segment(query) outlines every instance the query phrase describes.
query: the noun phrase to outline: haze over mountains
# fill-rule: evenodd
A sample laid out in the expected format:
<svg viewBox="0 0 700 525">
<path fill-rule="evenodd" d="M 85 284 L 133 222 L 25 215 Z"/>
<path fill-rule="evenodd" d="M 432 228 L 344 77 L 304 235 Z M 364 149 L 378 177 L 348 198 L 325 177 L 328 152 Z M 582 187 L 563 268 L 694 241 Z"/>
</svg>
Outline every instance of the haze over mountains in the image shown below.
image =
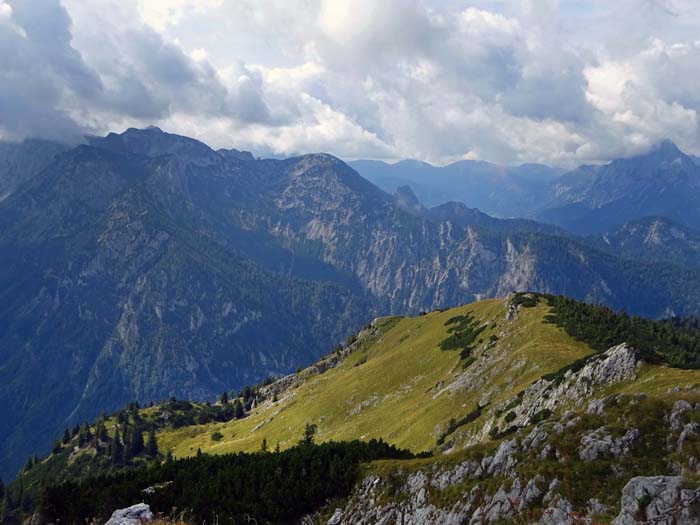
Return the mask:
<svg viewBox="0 0 700 525">
<path fill-rule="evenodd" d="M 349 163 L 361 174 L 385 190 L 392 193 L 398 186 L 407 185 L 414 190 L 419 200 L 429 206 L 437 206 L 449 201 L 457 201 L 497 217 L 525 217 L 556 225 L 578 234 L 602 233 L 630 221 L 652 216 L 664 216 L 689 227 L 700 228 L 700 164 L 697 158 L 683 153 L 669 140 L 657 144 L 647 153 L 634 157 L 616 160 L 604 165 L 586 165 L 568 172 L 539 165 L 505 167 L 480 161 L 462 161 L 443 167 L 436 167 L 415 161 L 404 161 L 392 164 L 376 161 L 357 161 Z"/>
<path fill-rule="evenodd" d="M 3 349 L 0 376 L 2 474 L 13 475 L 28 453 L 45 449 L 63 428 L 136 400 L 144 402 L 176 395 L 201 400 L 310 362 L 378 314 L 412 314 L 527 289 L 568 295 L 652 317 L 700 313 L 700 277 L 696 272 L 697 234 L 689 228 L 660 219 L 652 225 L 614 229 L 604 236 L 578 237 L 555 226 L 525 220 L 502 220 L 454 203 L 426 209 L 406 187 L 397 195 L 386 193 L 335 157 L 319 153 L 283 160 L 260 160 L 238 150 L 213 150 L 200 142 L 151 128 L 91 139 L 88 144 L 72 148 L 35 141 L 3 146 L 0 167 L 0 305 L 0 345 Z M 665 148 L 650 155 L 654 173 L 676 177 L 692 190 L 693 167 L 681 153 Z M 596 205 L 593 189 L 609 182 L 611 166 L 580 194 L 587 207 Z M 555 171 L 536 167 L 536 189 L 555 175 Z M 573 201 L 573 184 L 560 192 L 557 203 Z M 632 188 L 629 197 L 620 190 L 618 202 L 627 202 L 640 193 Z M 639 247 L 653 241 L 654 252 Z M 519 182 L 528 178 L 516 169 Z M 21 182 L 11 174 L 22 172 Z"/>
</svg>

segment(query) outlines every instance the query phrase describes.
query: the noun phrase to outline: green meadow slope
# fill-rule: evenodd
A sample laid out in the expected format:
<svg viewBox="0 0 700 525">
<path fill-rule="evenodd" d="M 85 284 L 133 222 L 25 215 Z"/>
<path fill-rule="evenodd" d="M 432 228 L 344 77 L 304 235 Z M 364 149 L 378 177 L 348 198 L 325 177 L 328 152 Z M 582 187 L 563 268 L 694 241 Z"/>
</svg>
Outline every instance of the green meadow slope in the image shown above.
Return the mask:
<svg viewBox="0 0 700 525">
<path fill-rule="evenodd" d="M 300 372 L 298 384 L 285 390 L 280 386 L 276 403 L 273 399 L 276 385 L 267 388 L 268 399 L 259 403 L 246 419 L 163 431 L 158 435 L 161 449 L 180 457 L 192 455 L 199 449 L 208 454 L 259 450 L 264 438 L 270 446 L 289 447 L 297 442 L 307 423 L 317 425 L 317 439 L 321 441 L 380 438 L 404 448 L 419 451 L 435 449 L 437 439 L 451 418 L 466 416 L 480 403 L 493 407 L 509 399 L 541 377 L 594 352 L 588 346 L 571 338 L 560 328 L 543 320 L 550 310 L 545 304 L 532 308 L 521 308 L 514 319 L 507 321 L 508 303 L 502 299 L 495 299 L 412 318 L 384 318 L 376 320 L 372 328 L 361 333 L 352 352 L 337 366 L 319 374 L 315 366 Z M 450 336 L 447 320 L 470 313 L 485 329 L 480 334 L 472 354 L 476 360 L 465 369 L 458 351 L 440 349 L 440 343 Z M 459 446 L 474 443 L 480 421 L 460 432 Z M 210 438 L 216 431 L 224 436 L 219 442 Z"/>
<path fill-rule="evenodd" d="M 278 444 L 283 449 L 295 445 L 307 424 L 316 424 L 318 441 L 381 438 L 400 447 L 415 451 L 454 450 L 489 440 L 488 431 L 496 425 L 508 427 L 501 419 L 509 405 L 516 404 L 520 393 L 544 376 L 554 373 L 596 352 L 594 348 L 570 336 L 559 326 L 546 319 L 553 311 L 546 301 L 539 301 L 534 307 L 514 306 L 511 300 L 494 299 L 411 318 L 380 318 L 361 333 L 345 356 L 328 356 L 326 362 L 338 359 L 338 365 L 325 370 L 324 361 L 289 378 L 262 388 L 257 405 L 245 419 L 163 430 L 158 435 L 161 450 L 182 458 L 200 451 L 214 454 L 259 450 L 264 439 L 271 449 Z M 596 394 L 609 395 L 616 392 L 641 393 L 668 398 L 674 395 L 668 391 L 679 385 L 700 384 L 700 372 L 644 363 L 640 365 L 636 379 L 608 386 L 602 385 Z M 483 330 L 476 337 L 469 361 L 461 357 L 459 351 L 441 349 L 441 343 L 451 335 L 449 320 L 469 314 Z M 449 434 L 448 446 L 437 447 L 452 418 L 457 421 L 474 418 Z M 211 438 L 217 433 L 222 436 L 218 441 Z"/>
<path fill-rule="evenodd" d="M 172 399 L 143 409 L 134 404 L 114 414 L 68 432 L 47 458 L 32 460 L 10 488 L 15 501 L 22 493 L 31 495 L 27 508 L 40 500 L 40 487 L 157 464 L 167 472 L 170 459 L 213 457 L 237 452 L 286 451 L 297 455 L 301 438 L 309 428 L 315 428 L 315 443 L 381 440 L 415 454 L 425 452 L 432 457 L 372 462 L 364 466 L 352 492 L 324 507 L 308 523 L 326 523 L 337 510 L 348 524 L 370 514 L 376 522 L 407 513 L 428 523 L 441 523 L 459 506 L 458 516 L 467 517 L 488 511 L 492 517 L 476 523 L 513 519 L 513 501 L 530 500 L 517 514 L 525 524 L 557 511 L 595 517 L 590 523 L 607 523 L 626 508 L 623 492 L 636 476 L 680 474 L 676 486 L 695 490 L 700 478 L 700 379 L 696 356 L 700 343 L 694 321 L 665 323 L 634 318 L 560 297 L 516 293 L 505 299 L 493 299 L 410 318 L 381 317 L 309 368 L 239 393 L 228 393 L 224 402 L 196 403 Z M 430 499 L 421 501 L 420 486 L 424 486 Z M 142 435 L 146 443 L 135 447 L 135 435 Z M 155 434 L 158 449 L 147 446 Z M 164 488 L 172 480 L 164 473 Z"/>
</svg>

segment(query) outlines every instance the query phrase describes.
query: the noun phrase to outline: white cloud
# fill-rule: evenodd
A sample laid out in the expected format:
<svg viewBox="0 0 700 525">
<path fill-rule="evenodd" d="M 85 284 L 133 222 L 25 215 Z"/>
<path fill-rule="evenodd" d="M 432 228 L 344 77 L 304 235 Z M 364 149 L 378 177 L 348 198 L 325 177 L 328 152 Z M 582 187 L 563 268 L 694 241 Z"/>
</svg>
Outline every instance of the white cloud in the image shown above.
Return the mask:
<svg viewBox="0 0 700 525">
<path fill-rule="evenodd" d="M 667 136 L 689 151 L 698 153 L 700 49 L 696 30 L 700 15 L 693 0 L 589 0 L 584 2 L 525 0 L 517 2 L 441 0 L 107 0 L 98 3 L 63 0 L 70 18 L 59 16 L 52 26 L 37 23 L 50 6 L 61 11 L 57 0 L 0 0 L 0 52 L 5 77 L 24 80 L 0 86 L 0 111 L 8 113 L 0 122 L 0 133 L 16 137 L 58 129 L 106 131 L 132 125 L 156 124 L 222 146 L 242 147 L 278 154 L 325 150 L 346 157 L 417 158 L 437 162 L 469 157 L 512 163 L 536 161 L 568 165 L 634 153 Z M 42 96 L 42 104 L 32 109 L 29 102 Z M 15 4 L 33 16 L 19 16 Z M 24 110 L 31 117 L 19 119 Z"/>
</svg>

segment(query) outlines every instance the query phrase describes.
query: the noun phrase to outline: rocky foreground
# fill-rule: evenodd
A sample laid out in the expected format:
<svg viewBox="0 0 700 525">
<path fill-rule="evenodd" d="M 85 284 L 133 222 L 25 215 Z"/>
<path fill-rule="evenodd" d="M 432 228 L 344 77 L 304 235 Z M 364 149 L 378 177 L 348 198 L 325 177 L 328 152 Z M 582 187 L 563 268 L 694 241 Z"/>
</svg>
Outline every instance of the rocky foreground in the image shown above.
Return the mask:
<svg viewBox="0 0 700 525">
<path fill-rule="evenodd" d="M 494 440 L 438 457 L 405 461 L 381 461 L 367 466 L 349 498 L 329 503 L 326 507 L 302 520 L 303 525 L 384 524 L 422 525 L 431 524 L 500 524 L 511 523 L 556 525 L 603 524 L 623 525 L 642 524 L 687 525 L 700 523 L 700 458 L 700 393 L 694 385 L 673 388 L 674 401 L 663 400 L 664 396 L 618 393 L 599 397 L 595 394 L 636 380 L 641 365 L 636 350 L 620 344 L 575 370 L 536 382 L 502 408 L 513 426 L 500 431 L 491 423 L 483 426 Z M 142 504 L 115 512 L 108 525 L 134 525 L 154 519 L 147 506 Z"/>
<path fill-rule="evenodd" d="M 700 404 L 682 400 L 665 402 L 642 395 L 615 395 L 589 400 L 592 393 L 636 378 L 640 365 L 637 353 L 625 344 L 609 350 L 577 371 L 568 371 L 563 377 L 535 382 L 520 399 L 510 402 L 513 427 L 502 432 L 500 442 L 491 446 L 480 446 L 448 460 L 409 466 L 383 465 L 371 467 L 347 501 L 306 519 L 305 524 L 441 524 L 538 523 L 548 525 L 611 523 L 615 525 L 648 524 L 700 524 L 700 489 L 696 489 L 700 468 Z M 697 387 L 687 390 L 688 399 L 697 398 Z"/>
<path fill-rule="evenodd" d="M 528 432 L 504 440 L 491 453 L 477 453 L 452 465 L 433 465 L 423 468 L 369 471 L 346 503 L 333 509 L 330 518 L 319 515 L 308 518 L 304 523 L 351 524 L 439 524 L 536 523 L 547 525 L 572 525 L 586 523 L 690 525 L 700 523 L 700 489 L 687 488 L 698 475 L 698 450 L 700 406 L 681 401 L 675 403 L 657 425 L 643 415 L 649 408 L 643 398 L 615 396 L 590 403 L 584 412 L 569 412 L 557 421 L 540 423 Z M 620 415 L 621 407 L 635 407 L 628 419 Z M 631 475 L 643 471 L 667 475 Z"/>
</svg>

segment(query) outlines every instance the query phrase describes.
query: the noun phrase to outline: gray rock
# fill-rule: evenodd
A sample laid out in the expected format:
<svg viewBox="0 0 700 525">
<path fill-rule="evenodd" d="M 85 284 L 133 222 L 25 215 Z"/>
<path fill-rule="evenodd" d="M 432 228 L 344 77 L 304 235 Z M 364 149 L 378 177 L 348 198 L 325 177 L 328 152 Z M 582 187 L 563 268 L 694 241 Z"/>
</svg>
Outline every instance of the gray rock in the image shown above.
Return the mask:
<svg viewBox="0 0 700 525">
<path fill-rule="evenodd" d="M 680 434 L 678 440 L 676 448 L 678 452 L 682 452 L 685 442 L 689 439 L 697 436 L 700 429 L 697 423 L 689 423 L 684 425 L 683 429 Z"/>
<path fill-rule="evenodd" d="M 587 408 L 587 414 L 603 415 L 605 406 L 605 399 L 595 399 L 590 402 Z"/>
<path fill-rule="evenodd" d="M 613 520 L 612 525 L 634 525 L 640 523 L 652 523 L 662 525 L 695 525 L 700 523 L 700 490 L 683 490 L 683 478 L 675 476 L 657 476 L 655 477 L 636 477 L 631 479 L 623 489 L 620 514 Z"/>
<path fill-rule="evenodd" d="M 535 383 L 526 389 L 521 403 L 515 410 L 516 416 L 512 424 L 519 426 L 525 426 L 529 424 L 533 416 L 544 409 L 555 411 L 558 407 L 579 405 L 583 403 L 603 387 L 629 380 L 636 378 L 640 364 L 638 352 L 624 343 L 609 349 L 597 358 L 591 360 L 577 372 L 568 371 L 559 385 L 543 379 Z M 605 400 L 594 400 L 588 405 L 589 413 L 604 414 Z M 567 428 L 575 424 L 578 418 L 572 418 L 565 424 Z"/>
<path fill-rule="evenodd" d="M 332 517 L 327 521 L 327 525 L 341 525 L 342 521 L 343 513 L 342 509 L 336 509 Z"/>
<path fill-rule="evenodd" d="M 552 501 L 557 494 L 557 490 L 561 482 L 556 478 L 549 483 L 547 492 L 543 498 L 543 503 L 548 504 Z"/>
<path fill-rule="evenodd" d="M 669 421 L 673 430 L 678 430 L 681 426 L 681 415 L 687 411 L 692 410 L 692 405 L 686 401 L 682 400 L 679 400 L 674 403 L 671 413 L 669 417 Z"/>
<path fill-rule="evenodd" d="M 557 494 L 554 498 L 549 507 L 545 509 L 539 523 L 545 525 L 568 525 L 573 524 L 573 507 L 569 501 Z"/>
<path fill-rule="evenodd" d="M 582 461 L 592 461 L 609 457 L 618 458 L 629 453 L 630 448 L 639 436 L 639 430 L 633 427 L 629 429 L 621 438 L 614 439 L 605 427 L 601 427 L 589 432 L 582 437 L 579 446 L 579 455 Z"/>
<path fill-rule="evenodd" d="M 482 462 L 483 475 L 492 476 L 505 475 L 510 476 L 514 474 L 514 468 L 518 462 L 514 455 L 519 449 L 518 445 L 516 440 L 507 440 L 502 442 L 494 456 L 485 458 Z"/>
<path fill-rule="evenodd" d="M 112 515 L 105 525 L 142 525 L 143 523 L 147 523 L 153 520 L 153 515 L 148 504 L 140 503 L 132 506 L 114 511 Z"/>
<path fill-rule="evenodd" d="M 532 451 L 540 448 L 546 441 L 548 437 L 548 433 L 544 429 L 542 425 L 538 425 L 523 439 L 521 445 L 523 450 Z"/>
<path fill-rule="evenodd" d="M 518 507 L 518 511 L 522 511 L 531 506 L 543 497 L 543 492 L 539 485 L 544 485 L 545 480 L 542 476 L 538 474 L 527 483 L 520 496 L 520 502 Z"/>
<path fill-rule="evenodd" d="M 601 502 L 596 498 L 590 498 L 587 503 L 587 511 L 588 515 L 592 516 L 597 515 L 602 515 L 606 514 L 610 512 L 610 506 L 606 505 Z"/>
</svg>

